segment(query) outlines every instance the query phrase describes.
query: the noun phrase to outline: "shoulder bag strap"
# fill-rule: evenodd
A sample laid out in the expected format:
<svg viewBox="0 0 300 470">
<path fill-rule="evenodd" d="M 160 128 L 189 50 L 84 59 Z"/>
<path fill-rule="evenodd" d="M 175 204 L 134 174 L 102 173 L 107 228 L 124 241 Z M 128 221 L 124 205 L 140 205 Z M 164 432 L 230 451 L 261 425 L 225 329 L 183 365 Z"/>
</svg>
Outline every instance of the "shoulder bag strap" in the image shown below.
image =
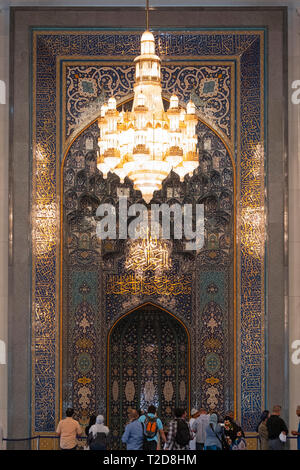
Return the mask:
<svg viewBox="0 0 300 470">
<path fill-rule="evenodd" d="M 215 431 L 213 427 L 212 423 L 210 423 L 210 426 L 215 435 L 221 444 L 223 448 L 223 443 L 221 439 L 220 439 L 218 435 Z"/>
</svg>

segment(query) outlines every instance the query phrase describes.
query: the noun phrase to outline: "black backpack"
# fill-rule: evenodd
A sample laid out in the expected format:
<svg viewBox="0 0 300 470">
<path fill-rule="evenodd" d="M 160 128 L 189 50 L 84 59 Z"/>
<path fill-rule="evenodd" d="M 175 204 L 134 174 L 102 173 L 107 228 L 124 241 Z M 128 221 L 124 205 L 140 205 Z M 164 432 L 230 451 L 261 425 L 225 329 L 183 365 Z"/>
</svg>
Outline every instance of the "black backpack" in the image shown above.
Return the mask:
<svg viewBox="0 0 300 470">
<path fill-rule="evenodd" d="M 100 433 L 98 432 L 94 437 L 92 433 L 89 434 L 88 443 L 91 450 L 97 449 L 99 447 L 97 446 L 106 447 L 107 445 L 107 436 L 105 433 L 101 432 Z"/>
<path fill-rule="evenodd" d="M 175 438 L 176 443 L 177 443 L 181 446 L 185 446 L 189 444 L 190 439 L 190 433 L 188 424 L 183 420 L 178 418 L 177 423 L 177 430 Z"/>
<path fill-rule="evenodd" d="M 148 416 L 147 414 L 144 423 L 144 436 L 145 434 L 146 438 L 151 439 L 155 437 L 157 433 L 157 419 L 156 417 L 152 418 Z"/>
</svg>

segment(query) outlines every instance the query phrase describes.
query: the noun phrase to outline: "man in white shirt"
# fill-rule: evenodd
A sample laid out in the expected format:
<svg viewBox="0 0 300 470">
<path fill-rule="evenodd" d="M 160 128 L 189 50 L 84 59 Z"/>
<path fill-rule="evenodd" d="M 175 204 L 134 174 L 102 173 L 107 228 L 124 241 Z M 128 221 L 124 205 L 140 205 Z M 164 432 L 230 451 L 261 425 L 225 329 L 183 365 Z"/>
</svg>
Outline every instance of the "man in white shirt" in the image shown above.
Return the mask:
<svg viewBox="0 0 300 470">
<path fill-rule="evenodd" d="M 209 416 L 204 408 L 200 408 L 199 413 L 199 415 L 195 422 L 193 423 L 192 430 L 196 435 L 196 450 L 203 450 L 206 437 L 206 427 L 208 426 L 209 422 Z"/>
<path fill-rule="evenodd" d="M 199 411 L 195 408 L 194 407 L 191 411 L 191 417 L 189 423 L 190 428 L 192 431 L 193 427 L 193 426 L 196 420 L 199 416 Z M 196 450 L 196 435 L 197 434 L 193 433 L 193 439 L 190 441 L 189 446 L 190 450 Z"/>
</svg>

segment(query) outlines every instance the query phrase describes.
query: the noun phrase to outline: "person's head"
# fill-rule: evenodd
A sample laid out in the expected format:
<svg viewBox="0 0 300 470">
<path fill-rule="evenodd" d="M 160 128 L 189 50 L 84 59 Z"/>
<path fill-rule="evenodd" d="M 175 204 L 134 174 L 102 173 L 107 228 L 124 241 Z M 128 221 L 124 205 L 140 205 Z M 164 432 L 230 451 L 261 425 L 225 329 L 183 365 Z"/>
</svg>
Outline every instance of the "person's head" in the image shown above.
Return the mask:
<svg viewBox="0 0 300 470">
<path fill-rule="evenodd" d="M 98 415 L 96 419 L 96 424 L 102 424 L 104 423 L 104 419 L 103 415 Z"/>
<path fill-rule="evenodd" d="M 269 415 L 269 411 L 268 410 L 264 410 L 261 415 L 260 420 L 260 422 L 264 422 L 268 419 Z"/>
<path fill-rule="evenodd" d="M 139 414 L 137 410 L 133 409 L 130 409 L 128 413 L 130 421 L 131 420 L 135 420 L 139 418 Z"/>
<path fill-rule="evenodd" d="M 234 412 L 231 410 L 230 410 L 226 412 L 226 417 L 229 417 L 231 420 L 232 422 L 234 419 Z"/>
<path fill-rule="evenodd" d="M 192 408 L 191 412 L 191 416 L 192 418 L 196 418 L 200 415 L 199 410 L 195 409 L 197 408 Z"/>
<path fill-rule="evenodd" d="M 67 408 L 66 412 L 66 416 L 68 417 L 72 417 L 74 415 L 74 411 L 73 408 Z"/>
<path fill-rule="evenodd" d="M 298 405 L 296 411 L 297 416 L 300 417 L 300 405 Z"/>
<path fill-rule="evenodd" d="M 243 437 L 244 439 L 245 437 L 244 433 L 241 427 L 238 427 L 237 432 L 237 437 L 239 438 Z"/>
<path fill-rule="evenodd" d="M 212 413 L 209 418 L 209 424 L 214 426 L 212 427 L 215 428 L 216 424 L 217 426 L 218 420 L 218 416 L 214 413 Z"/>
<path fill-rule="evenodd" d="M 175 408 L 174 411 L 174 416 L 177 418 L 181 418 L 183 411 L 183 409 L 179 408 Z"/>
<path fill-rule="evenodd" d="M 230 426 L 232 423 L 232 418 L 230 416 L 226 415 L 224 418 L 224 425 L 226 426 Z"/>
<path fill-rule="evenodd" d="M 208 413 L 206 411 L 202 406 L 199 410 L 199 415 L 206 414 Z"/>
<path fill-rule="evenodd" d="M 96 424 L 96 415 L 94 415 L 92 414 L 89 419 L 89 421 L 86 427 L 85 426 L 85 431 L 88 436 L 89 432 L 89 431 L 92 426 Z"/>
<path fill-rule="evenodd" d="M 256 432 L 259 432 L 259 427 L 261 423 L 265 423 L 265 425 L 267 421 L 270 415 L 270 414 L 269 410 L 264 410 L 261 415 L 260 418 L 260 419 L 256 427 Z"/>
<path fill-rule="evenodd" d="M 186 410 L 182 408 L 175 408 L 174 412 L 175 418 L 185 418 L 186 416 Z"/>
<path fill-rule="evenodd" d="M 281 407 L 280 405 L 276 405 L 274 406 L 273 407 L 272 413 L 273 415 L 277 415 L 279 416 L 281 412 Z"/>
<path fill-rule="evenodd" d="M 154 405 L 150 405 L 148 408 L 148 413 L 153 414 L 157 413 L 156 412 L 156 407 Z"/>
</svg>

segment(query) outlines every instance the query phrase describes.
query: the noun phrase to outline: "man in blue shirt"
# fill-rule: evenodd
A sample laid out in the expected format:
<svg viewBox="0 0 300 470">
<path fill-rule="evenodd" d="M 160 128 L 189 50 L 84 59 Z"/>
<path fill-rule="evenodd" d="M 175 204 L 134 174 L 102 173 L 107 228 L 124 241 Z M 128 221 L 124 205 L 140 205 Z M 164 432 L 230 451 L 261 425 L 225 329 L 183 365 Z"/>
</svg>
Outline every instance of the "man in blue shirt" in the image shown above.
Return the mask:
<svg viewBox="0 0 300 470">
<path fill-rule="evenodd" d="M 158 433 L 159 433 L 164 443 L 166 442 L 166 438 L 165 434 L 163 430 L 163 425 L 161 421 L 157 416 L 156 418 L 156 407 L 152 405 L 150 405 L 148 409 L 148 413 L 146 415 L 142 415 L 139 419 L 140 422 L 143 423 L 144 431 L 144 435 L 146 432 L 147 423 L 150 419 L 156 429 L 155 435 L 152 437 L 147 437 L 144 449 L 147 450 L 157 450 L 158 442 Z"/>
<path fill-rule="evenodd" d="M 139 420 L 139 415 L 136 410 L 132 409 L 129 414 L 130 422 L 126 425 L 124 433 L 122 437 L 122 442 L 126 444 L 127 450 L 143 450 L 143 438 L 144 440 L 143 431 L 143 426 Z"/>
<path fill-rule="evenodd" d="M 294 436 L 297 436 L 297 449 L 300 450 L 300 421 L 299 419 L 298 431 L 293 431 L 290 433 Z M 296 413 L 299 418 L 300 418 L 300 404 L 298 407 L 297 405 Z"/>
</svg>

